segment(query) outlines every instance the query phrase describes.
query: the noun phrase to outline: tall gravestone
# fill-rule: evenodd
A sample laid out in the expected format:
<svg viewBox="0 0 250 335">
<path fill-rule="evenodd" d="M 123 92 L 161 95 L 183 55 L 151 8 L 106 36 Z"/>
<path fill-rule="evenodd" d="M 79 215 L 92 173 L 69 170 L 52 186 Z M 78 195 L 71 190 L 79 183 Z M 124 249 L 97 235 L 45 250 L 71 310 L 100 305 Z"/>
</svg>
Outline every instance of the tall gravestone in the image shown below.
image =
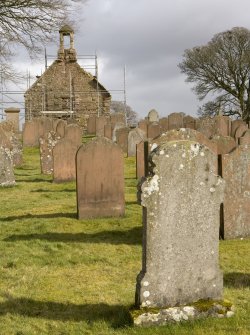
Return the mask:
<svg viewBox="0 0 250 335">
<path fill-rule="evenodd" d="M 154 109 L 153 109 L 149 111 L 148 116 L 148 121 L 151 122 L 157 122 L 158 124 L 159 120 L 159 116 L 158 112 Z"/>
<path fill-rule="evenodd" d="M 5 147 L 0 144 L 0 186 L 11 186 L 15 185 L 15 178 L 13 169 L 13 165 L 12 160 L 11 153 L 9 149 Z"/>
<path fill-rule="evenodd" d="M 51 175 L 53 172 L 53 149 L 57 143 L 60 139 L 60 138 L 55 131 L 52 131 L 45 133 L 43 137 L 40 137 L 39 141 L 40 145 L 39 147 L 40 153 L 40 160 L 41 172 L 42 174 Z"/>
<path fill-rule="evenodd" d="M 114 217 L 124 215 L 125 206 L 124 197 L 124 178 L 123 153 L 119 146 L 113 143 L 105 137 L 101 138 L 97 138 L 88 143 L 81 146 L 77 152 L 76 160 L 77 174 L 77 210 L 79 219 L 95 217 Z"/>
<path fill-rule="evenodd" d="M 173 141 L 161 144 L 152 151 L 150 158 L 152 163 L 149 170 L 150 174 L 141 186 L 141 203 L 143 207 L 143 253 L 142 270 L 137 278 L 136 297 L 136 307 L 164 307 L 190 303 L 203 299 L 218 299 L 222 298 L 223 282 L 222 276 L 219 266 L 219 239 L 220 205 L 223 200 L 224 182 L 216 173 L 215 169 L 217 157 L 207 148 L 196 142 L 186 140 L 182 141 Z"/>
<path fill-rule="evenodd" d="M 38 146 L 39 144 L 39 133 L 38 124 L 36 120 L 34 119 L 35 120 L 27 121 L 25 122 L 23 130 L 23 146 L 26 147 L 31 147 Z"/>
<path fill-rule="evenodd" d="M 69 140 L 64 138 L 59 141 L 56 144 L 53 150 L 53 181 L 57 183 L 63 182 L 72 181 L 76 179 L 76 173 L 75 158 L 78 147 L 73 143 Z"/>
<path fill-rule="evenodd" d="M 63 138 L 65 134 L 65 128 L 67 124 L 64 120 L 60 120 L 57 124 L 56 128 L 56 132 L 60 138 Z"/>
<path fill-rule="evenodd" d="M 170 130 L 174 129 L 183 128 L 184 124 L 183 125 L 183 120 L 184 116 L 183 113 L 170 113 L 168 117 L 168 129 Z"/>
<path fill-rule="evenodd" d="M 70 124 L 65 127 L 65 131 L 64 138 L 65 138 L 71 141 L 74 145 L 79 146 L 82 144 L 82 139 L 83 133 L 82 128 L 75 124 Z"/>
<path fill-rule="evenodd" d="M 144 132 L 141 129 L 137 128 L 133 128 L 128 134 L 128 157 L 136 156 L 136 145 L 142 141 L 144 141 L 146 140 L 146 136 Z"/>
<path fill-rule="evenodd" d="M 222 175 L 226 182 L 224 205 L 223 203 L 224 211 L 224 224 L 222 229 L 223 231 L 224 239 L 229 239 L 250 236 L 250 137 L 246 138 L 245 143 L 238 146 L 235 150 L 228 154 L 222 156 Z"/>
</svg>

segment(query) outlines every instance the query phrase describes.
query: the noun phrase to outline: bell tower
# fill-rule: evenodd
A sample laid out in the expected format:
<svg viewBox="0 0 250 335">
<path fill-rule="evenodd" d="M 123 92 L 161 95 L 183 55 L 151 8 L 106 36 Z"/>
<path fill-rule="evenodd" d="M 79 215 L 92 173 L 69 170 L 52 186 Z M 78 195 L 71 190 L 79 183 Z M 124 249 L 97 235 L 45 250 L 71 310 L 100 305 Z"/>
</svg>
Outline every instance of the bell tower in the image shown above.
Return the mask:
<svg viewBox="0 0 250 335">
<path fill-rule="evenodd" d="M 74 48 L 74 31 L 69 25 L 65 25 L 59 30 L 60 38 L 60 46 L 58 52 L 58 60 L 61 61 L 73 62 L 76 61 L 76 52 Z M 70 40 L 70 46 L 69 48 L 65 48 L 65 37 L 68 36 L 69 36 Z"/>
</svg>

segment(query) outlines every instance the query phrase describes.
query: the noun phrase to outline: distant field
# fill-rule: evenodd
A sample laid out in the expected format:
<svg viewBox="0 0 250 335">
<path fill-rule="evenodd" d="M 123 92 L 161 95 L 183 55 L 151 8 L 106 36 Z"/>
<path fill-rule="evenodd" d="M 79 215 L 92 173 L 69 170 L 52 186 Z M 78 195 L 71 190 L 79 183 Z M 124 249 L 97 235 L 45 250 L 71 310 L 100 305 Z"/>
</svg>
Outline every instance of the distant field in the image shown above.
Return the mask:
<svg viewBox="0 0 250 335">
<path fill-rule="evenodd" d="M 125 217 L 121 218 L 86 220 L 76 220 L 76 200 L 75 183 L 54 184 L 50 176 L 41 175 L 38 149 L 24 149 L 24 166 L 15 170 L 17 185 L 11 188 L 0 188 L 0 335 L 41 335 L 45 334 L 60 335 L 66 334 L 79 335 L 97 334 L 101 335 L 150 334 L 179 335 L 250 334 L 250 239 L 220 242 L 220 262 L 224 275 L 224 298 L 232 301 L 236 308 L 236 315 L 229 319 L 210 319 L 176 325 L 142 329 L 131 327 L 128 311 L 129 307 L 134 303 L 135 283 L 137 275 L 141 268 L 141 208 L 136 202 L 135 159 L 125 157 L 126 211 Z"/>
</svg>

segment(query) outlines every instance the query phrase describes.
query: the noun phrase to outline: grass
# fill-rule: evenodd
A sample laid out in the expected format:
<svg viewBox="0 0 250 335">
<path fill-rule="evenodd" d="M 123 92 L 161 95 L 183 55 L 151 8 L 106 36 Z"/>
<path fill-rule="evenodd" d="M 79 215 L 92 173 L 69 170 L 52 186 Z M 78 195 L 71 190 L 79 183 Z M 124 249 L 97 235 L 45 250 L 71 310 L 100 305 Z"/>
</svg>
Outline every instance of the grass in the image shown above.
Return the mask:
<svg viewBox="0 0 250 335">
<path fill-rule="evenodd" d="M 126 210 L 126 217 L 120 218 L 85 220 L 77 220 L 75 183 L 53 184 L 51 176 L 40 175 L 39 151 L 35 148 L 26 148 L 24 152 L 24 166 L 15 170 L 17 185 L 13 187 L 0 189 L 1 208 L 0 217 L 0 335 L 7 335 L 82 334 L 115 335 L 135 334 L 140 335 L 219 334 L 250 334 L 250 239 L 220 242 L 220 262 L 224 275 L 224 298 L 233 302 L 237 310 L 236 315 L 230 319 L 207 319 L 184 324 L 142 329 L 131 327 L 128 310 L 134 301 L 136 277 L 141 268 L 141 208 L 136 202 L 135 158 L 125 158 Z"/>
</svg>

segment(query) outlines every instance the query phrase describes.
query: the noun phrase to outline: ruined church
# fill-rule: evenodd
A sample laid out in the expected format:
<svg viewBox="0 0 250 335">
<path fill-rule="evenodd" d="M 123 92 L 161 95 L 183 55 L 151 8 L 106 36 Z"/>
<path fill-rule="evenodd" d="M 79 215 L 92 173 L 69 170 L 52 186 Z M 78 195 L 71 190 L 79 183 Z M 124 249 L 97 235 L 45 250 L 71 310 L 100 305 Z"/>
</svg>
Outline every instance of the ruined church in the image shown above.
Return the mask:
<svg viewBox="0 0 250 335">
<path fill-rule="evenodd" d="M 72 117 L 77 123 L 85 128 L 89 116 L 110 116 L 110 111 L 111 95 L 99 82 L 96 77 L 84 70 L 77 62 L 76 51 L 74 47 L 74 31 L 70 26 L 66 25 L 59 30 L 60 38 L 60 45 L 57 58 L 33 84 L 25 93 L 25 120 L 30 120 L 43 115 L 60 118 Z M 65 39 L 67 36 L 70 40 L 70 44 L 69 48 L 65 48 Z"/>
</svg>

